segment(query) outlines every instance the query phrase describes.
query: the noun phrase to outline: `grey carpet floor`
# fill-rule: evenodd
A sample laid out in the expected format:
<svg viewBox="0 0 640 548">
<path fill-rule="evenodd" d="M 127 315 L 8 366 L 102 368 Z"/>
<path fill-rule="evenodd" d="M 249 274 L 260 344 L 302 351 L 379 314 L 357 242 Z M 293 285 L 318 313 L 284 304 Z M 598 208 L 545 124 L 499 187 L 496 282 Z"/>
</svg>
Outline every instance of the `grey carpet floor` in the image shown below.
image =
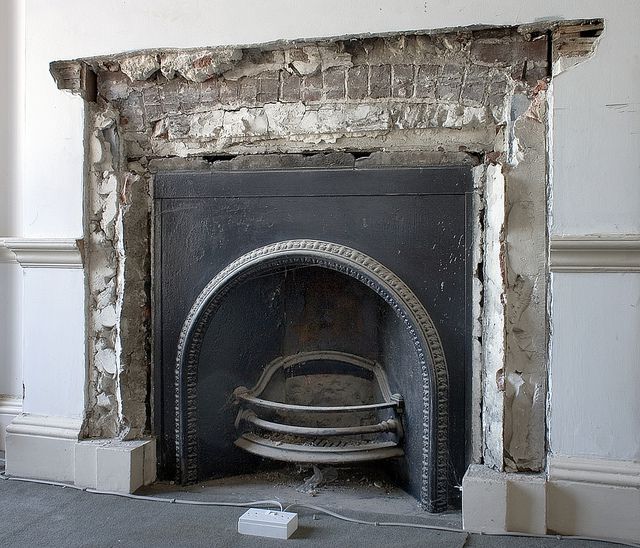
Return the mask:
<svg viewBox="0 0 640 548">
<path fill-rule="evenodd" d="M 429 531 L 416 529 L 368 526 L 348 523 L 325 515 L 313 517 L 313 511 L 300 511 L 300 526 L 296 534 L 287 541 L 245 536 L 237 533 L 237 519 L 245 511 L 240 508 L 199 507 L 126 499 L 118 496 L 92 494 L 72 489 L 0 479 L 0 546 L 5 547 L 162 547 L 166 546 L 193 547 L 257 547 L 266 548 L 284 545 L 307 547 L 426 547 L 435 548 L 446 547 L 463 548 L 514 547 L 571 548 L 617 546 L 613 544 L 566 539 L 539 539 L 489 536 L 472 534 Z M 351 512 L 350 515 L 369 520 L 388 519 L 380 514 Z"/>
</svg>

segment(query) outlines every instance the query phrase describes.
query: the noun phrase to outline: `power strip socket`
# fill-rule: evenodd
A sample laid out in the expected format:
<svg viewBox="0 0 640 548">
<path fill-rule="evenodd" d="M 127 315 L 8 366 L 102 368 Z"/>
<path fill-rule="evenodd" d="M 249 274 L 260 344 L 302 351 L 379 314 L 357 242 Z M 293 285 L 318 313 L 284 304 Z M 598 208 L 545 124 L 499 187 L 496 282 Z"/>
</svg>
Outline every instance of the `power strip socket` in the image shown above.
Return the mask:
<svg viewBox="0 0 640 548">
<path fill-rule="evenodd" d="M 242 534 L 282 539 L 287 539 L 298 529 L 298 514 L 296 513 L 254 508 L 250 508 L 238 519 L 238 532 Z"/>
</svg>

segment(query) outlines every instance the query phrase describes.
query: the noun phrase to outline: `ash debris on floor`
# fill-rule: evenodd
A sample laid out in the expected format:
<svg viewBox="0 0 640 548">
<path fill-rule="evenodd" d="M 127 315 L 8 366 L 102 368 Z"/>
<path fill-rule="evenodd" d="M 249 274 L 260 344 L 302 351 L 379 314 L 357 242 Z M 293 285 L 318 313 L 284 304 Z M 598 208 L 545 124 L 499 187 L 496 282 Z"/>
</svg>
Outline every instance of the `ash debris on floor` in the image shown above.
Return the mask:
<svg viewBox="0 0 640 548">
<path fill-rule="evenodd" d="M 462 524 L 460 510 L 452 510 L 439 514 L 428 514 L 419 505 L 416 499 L 395 485 L 394 480 L 377 464 L 354 467 L 344 467 L 286 464 L 280 467 L 251 474 L 235 476 L 184 486 L 163 482 L 142 488 L 137 494 L 204 500 L 220 500 L 238 502 L 271 499 L 279 500 L 284 504 L 310 504 L 326 507 L 336 511 L 357 511 L 405 518 L 409 517 L 421 522 L 459 528 Z"/>
</svg>

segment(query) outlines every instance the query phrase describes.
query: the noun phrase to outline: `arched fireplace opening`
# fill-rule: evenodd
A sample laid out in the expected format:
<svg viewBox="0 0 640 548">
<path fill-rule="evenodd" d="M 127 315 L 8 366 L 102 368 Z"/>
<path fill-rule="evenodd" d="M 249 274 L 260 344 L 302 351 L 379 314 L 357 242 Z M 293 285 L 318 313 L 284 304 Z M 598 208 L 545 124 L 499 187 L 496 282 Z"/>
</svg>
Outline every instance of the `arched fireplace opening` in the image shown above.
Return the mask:
<svg viewBox="0 0 640 548">
<path fill-rule="evenodd" d="M 289 240 L 259 248 L 232 262 L 207 284 L 192 306 L 181 333 L 176 362 L 176 456 L 182 483 L 245 472 L 261 457 L 284 461 L 344 464 L 381 460 L 401 485 L 431 511 L 443 510 L 447 504 L 448 375 L 439 335 L 423 305 L 400 278 L 372 258 L 346 246 L 311 240 Z"/>
</svg>

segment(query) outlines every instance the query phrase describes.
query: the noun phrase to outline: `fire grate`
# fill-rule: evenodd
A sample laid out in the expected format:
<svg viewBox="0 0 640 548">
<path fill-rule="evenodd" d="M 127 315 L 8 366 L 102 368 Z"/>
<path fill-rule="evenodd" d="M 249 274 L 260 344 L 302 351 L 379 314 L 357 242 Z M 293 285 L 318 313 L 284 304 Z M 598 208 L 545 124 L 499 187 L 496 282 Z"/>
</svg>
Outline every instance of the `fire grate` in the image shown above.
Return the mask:
<svg viewBox="0 0 640 548">
<path fill-rule="evenodd" d="M 355 355 L 334 351 L 312 351 L 279 358 L 267 365 L 255 387 L 250 390 L 244 387 L 237 388 L 234 393 L 240 407 L 235 423 L 240 435 L 234 444 L 250 453 L 280 461 L 336 464 L 385 459 L 402 456 L 402 397 L 398 394 L 392 394 L 383 368 L 377 363 Z M 334 390 L 325 390 L 329 384 Z"/>
</svg>

